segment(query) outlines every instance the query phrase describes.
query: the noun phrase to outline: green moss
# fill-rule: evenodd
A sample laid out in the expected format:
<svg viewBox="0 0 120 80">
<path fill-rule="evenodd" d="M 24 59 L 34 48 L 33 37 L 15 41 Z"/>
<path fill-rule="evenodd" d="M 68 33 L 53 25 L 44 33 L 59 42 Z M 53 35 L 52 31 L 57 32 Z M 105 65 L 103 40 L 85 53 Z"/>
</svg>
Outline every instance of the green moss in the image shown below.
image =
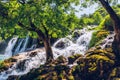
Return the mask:
<svg viewBox="0 0 120 80">
<path fill-rule="evenodd" d="M 78 77 L 83 78 L 80 80 L 89 80 L 87 79 L 92 80 L 100 80 L 104 79 L 102 80 L 107 80 L 107 76 L 109 76 L 109 72 L 111 72 L 112 68 L 114 66 L 115 62 L 115 59 L 114 61 L 115 57 L 114 54 L 109 52 L 110 51 L 106 51 L 106 49 L 95 49 L 91 50 L 86 53 L 86 57 L 84 58 L 79 58 L 77 61 L 78 64 L 73 71 L 73 75 L 80 76 Z"/>
<path fill-rule="evenodd" d="M 72 75 L 68 77 L 68 80 L 74 80 L 74 77 Z"/>
<path fill-rule="evenodd" d="M 0 71 L 3 71 L 8 69 L 12 64 L 13 63 L 9 63 L 4 61 L 0 61 Z"/>
<path fill-rule="evenodd" d="M 0 61 L 0 69 L 1 69 L 5 67 L 5 63 L 2 61 Z"/>
<path fill-rule="evenodd" d="M 82 55 L 80 54 L 75 54 L 75 55 L 68 57 L 69 64 L 72 64 L 74 61 L 80 57 L 82 57 Z"/>
<path fill-rule="evenodd" d="M 105 30 L 101 30 L 99 31 L 95 31 L 92 36 L 92 38 L 90 42 L 89 47 L 90 48 L 100 43 L 100 41 L 107 37 L 109 34 L 109 32 Z"/>
<path fill-rule="evenodd" d="M 111 77 L 117 76 L 116 75 L 117 70 L 118 69 L 114 68 L 111 73 L 110 76 Z"/>
</svg>

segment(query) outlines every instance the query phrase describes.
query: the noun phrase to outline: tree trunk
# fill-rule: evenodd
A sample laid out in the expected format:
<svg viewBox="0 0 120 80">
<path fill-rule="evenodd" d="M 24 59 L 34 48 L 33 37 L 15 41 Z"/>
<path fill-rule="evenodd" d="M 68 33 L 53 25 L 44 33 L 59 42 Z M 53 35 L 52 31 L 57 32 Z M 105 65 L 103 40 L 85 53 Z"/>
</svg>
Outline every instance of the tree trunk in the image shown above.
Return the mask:
<svg viewBox="0 0 120 80">
<path fill-rule="evenodd" d="M 52 49 L 50 43 L 50 38 L 48 37 L 44 37 L 46 36 L 42 33 L 40 32 L 42 31 L 38 30 L 37 33 L 40 39 L 42 39 L 42 41 L 43 41 L 46 53 L 46 63 L 49 63 L 53 61 L 53 54 Z"/>
<path fill-rule="evenodd" d="M 102 5 L 106 10 L 110 16 L 113 22 L 114 26 L 112 27 L 114 27 L 115 35 L 112 47 L 113 47 L 113 50 L 116 56 L 116 61 L 118 62 L 116 62 L 117 64 L 120 60 L 119 61 L 120 57 L 120 20 L 116 13 L 112 8 L 107 1 L 103 0 L 98 0 L 100 1 Z"/>
<path fill-rule="evenodd" d="M 50 43 L 50 39 L 43 39 L 45 49 L 46 53 L 46 63 L 49 63 L 53 61 L 53 54 L 52 49 Z"/>
</svg>

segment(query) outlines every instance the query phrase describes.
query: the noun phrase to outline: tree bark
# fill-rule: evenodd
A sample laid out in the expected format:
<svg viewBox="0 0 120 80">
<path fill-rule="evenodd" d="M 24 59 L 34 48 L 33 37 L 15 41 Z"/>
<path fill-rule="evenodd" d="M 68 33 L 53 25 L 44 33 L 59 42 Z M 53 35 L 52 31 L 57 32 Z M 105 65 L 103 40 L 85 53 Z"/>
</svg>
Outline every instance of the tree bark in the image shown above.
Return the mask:
<svg viewBox="0 0 120 80">
<path fill-rule="evenodd" d="M 52 49 L 50 43 L 50 39 L 44 39 L 43 42 L 44 42 L 44 46 L 46 51 L 46 63 L 49 63 L 53 61 L 53 54 Z"/>
<path fill-rule="evenodd" d="M 116 63 L 119 65 L 120 65 L 120 64 L 118 64 L 120 62 L 119 58 L 120 60 L 120 20 L 116 13 L 112 8 L 107 1 L 103 0 L 98 0 L 100 1 L 102 5 L 106 10 L 110 16 L 113 22 L 114 26 L 113 26 L 115 33 L 114 41 L 113 42 L 112 47 L 114 52 L 116 56 Z"/>
<path fill-rule="evenodd" d="M 45 37 L 45 36 L 46 35 L 42 34 L 41 33 L 38 29 L 37 33 L 40 39 L 42 39 L 42 41 L 43 41 L 46 53 L 46 63 L 49 63 L 53 61 L 53 54 L 50 42 L 50 38 L 49 37 Z"/>
</svg>

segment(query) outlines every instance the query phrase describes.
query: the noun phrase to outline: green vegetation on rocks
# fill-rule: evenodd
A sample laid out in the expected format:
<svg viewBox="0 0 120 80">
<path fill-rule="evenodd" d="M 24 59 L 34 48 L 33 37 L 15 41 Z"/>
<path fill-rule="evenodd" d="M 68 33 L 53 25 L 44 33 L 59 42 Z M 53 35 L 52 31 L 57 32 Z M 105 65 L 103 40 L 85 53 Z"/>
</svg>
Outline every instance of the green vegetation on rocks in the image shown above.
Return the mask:
<svg viewBox="0 0 120 80">
<path fill-rule="evenodd" d="M 113 68 L 113 66 L 115 63 L 115 55 L 114 57 L 113 53 L 110 52 L 105 50 L 99 49 L 93 49 L 86 53 L 86 57 L 84 58 L 77 59 L 79 60 L 77 62 L 78 64 L 75 68 L 73 72 L 73 75 L 78 77 L 75 77 L 76 80 L 80 78 L 82 79 L 80 80 L 107 80 Z"/>
<path fill-rule="evenodd" d="M 104 30 L 101 30 L 93 32 L 92 38 L 90 42 L 89 47 L 90 48 L 98 44 L 98 43 L 109 35 L 109 31 Z"/>
</svg>

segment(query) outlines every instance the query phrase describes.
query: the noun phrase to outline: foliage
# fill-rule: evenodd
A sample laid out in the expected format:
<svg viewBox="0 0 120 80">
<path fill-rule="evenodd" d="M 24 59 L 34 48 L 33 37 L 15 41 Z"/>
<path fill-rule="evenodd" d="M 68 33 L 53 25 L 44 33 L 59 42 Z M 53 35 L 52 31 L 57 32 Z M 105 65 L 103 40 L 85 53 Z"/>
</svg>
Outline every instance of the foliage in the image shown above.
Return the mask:
<svg viewBox="0 0 120 80">
<path fill-rule="evenodd" d="M 58 37 L 65 36 L 68 32 L 70 29 L 74 29 L 77 25 L 78 20 L 74 13 L 74 11 L 72 7 L 71 8 L 71 3 L 75 2 L 76 4 L 78 1 L 79 0 L 74 1 L 74 0 L 63 1 L 49 0 L 41 0 L 43 1 L 37 0 L 24 0 L 26 1 L 18 0 L 19 1 L 15 0 L 16 1 L 0 2 L 0 6 L 3 6 L 2 10 L 0 12 L 3 16 L 0 16 L 0 22 L 1 36 L 4 40 L 5 39 L 13 35 L 19 35 L 24 37 L 27 34 L 31 35 L 29 36 L 37 37 L 36 33 L 30 30 L 29 28 L 31 28 L 30 21 L 35 25 L 37 29 L 40 29 L 44 34 L 45 32 L 43 25 L 44 25 L 49 32 L 48 32 L 50 36 L 54 37 Z M 25 26 L 23 27 L 19 26 L 18 24 L 19 22 L 23 24 Z M 68 11 L 70 12 L 68 15 Z M 64 33 L 63 31 L 64 29 Z"/>
<path fill-rule="evenodd" d="M 100 23 L 99 28 L 104 29 L 111 31 L 113 31 L 113 25 L 112 20 L 111 20 L 109 15 L 107 15 L 104 20 Z M 119 17 L 120 19 L 120 12 L 117 13 Z"/>
<path fill-rule="evenodd" d="M 106 12 L 101 13 L 101 12 L 103 9 L 104 8 L 100 8 L 93 13 L 94 14 L 87 15 L 83 14 L 85 15 L 81 15 L 83 16 L 80 18 L 79 25 L 83 26 L 90 25 L 98 25 L 103 19 L 105 14 L 104 13 Z"/>
<path fill-rule="evenodd" d="M 92 36 L 92 38 L 89 45 L 89 49 L 90 48 L 94 46 L 98 44 L 96 43 L 98 43 L 102 40 L 108 36 L 109 32 L 110 31 L 103 30 L 99 30 L 101 31 L 95 31 Z"/>
<path fill-rule="evenodd" d="M 99 6 L 97 10 L 92 14 L 86 15 L 87 14 L 82 15 L 82 17 L 80 19 L 79 23 L 81 26 L 92 25 L 99 25 L 104 19 L 108 14 L 105 9 L 100 6 Z M 119 10 L 120 6 L 118 3 L 118 5 L 114 5 L 112 6 L 116 13 L 117 11 L 117 13 L 120 12 L 120 8 Z M 87 5 L 85 6 L 90 6 L 89 4 L 90 4 L 91 3 L 95 3 L 94 0 L 93 1 L 93 2 L 92 1 L 90 2 L 89 1 L 91 0 L 88 0 L 88 3 L 90 3 Z M 83 0 L 83 2 L 84 2 L 84 1 Z M 85 1 L 85 3 L 86 3 L 86 2 Z M 81 4 L 82 4 L 82 3 L 81 2 Z"/>
</svg>

